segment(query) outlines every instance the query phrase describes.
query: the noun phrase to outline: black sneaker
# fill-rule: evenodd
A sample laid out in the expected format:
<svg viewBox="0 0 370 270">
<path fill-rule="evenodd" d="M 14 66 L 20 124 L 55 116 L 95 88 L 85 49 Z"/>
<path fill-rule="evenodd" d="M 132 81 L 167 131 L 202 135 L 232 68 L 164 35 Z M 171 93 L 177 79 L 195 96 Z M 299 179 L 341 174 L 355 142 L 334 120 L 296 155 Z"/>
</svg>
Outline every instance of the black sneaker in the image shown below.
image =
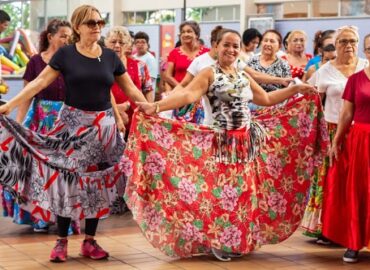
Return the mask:
<svg viewBox="0 0 370 270">
<path fill-rule="evenodd" d="M 354 263 L 358 262 L 358 257 L 359 251 L 356 251 L 351 249 L 347 249 L 344 254 L 343 257 L 343 261 L 349 263 Z"/>
</svg>

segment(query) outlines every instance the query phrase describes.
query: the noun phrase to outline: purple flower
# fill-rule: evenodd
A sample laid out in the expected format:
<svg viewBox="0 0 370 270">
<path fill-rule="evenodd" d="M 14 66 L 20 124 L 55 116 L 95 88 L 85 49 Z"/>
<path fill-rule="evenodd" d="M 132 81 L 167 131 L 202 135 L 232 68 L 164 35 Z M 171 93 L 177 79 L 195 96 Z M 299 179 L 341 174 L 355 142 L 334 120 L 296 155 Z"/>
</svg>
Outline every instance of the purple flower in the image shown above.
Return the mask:
<svg viewBox="0 0 370 270">
<path fill-rule="evenodd" d="M 206 150 L 210 148 L 212 145 L 213 138 L 213 134 L 210 134 L 198 132 L 193 135 L 191 140 L 192 144 L 196 145 L 198 148 Z"/>
<path fill-rule="evenodd" d="M 162 126 L 156 123 L 153 126 L 152 133 L 157 143 L 164 148 L 168 149 L 174 144 L 174 140 L 172 136 L 165 127 Z"/>
<path fill-rule="evenodd" d="M 298 116 L 298 125 L 299 133 L 301 137 L 308 137 L 312 128 L 312 122 L 309 116 L 310 115 L 308 115 L 304 113 L 300 113 Z"/>
<path fill-rule="evenodd" d="M 178 185 L 179 191 L 179 195 L 180 199 L 188 204 L 192 204 L 197 198 L 197 194 L 195 184 L 193 183 L 189 180 L 185 178 L 182 178 Z"/>
<path fill-rule="evenodd" d="M 232 225 L 232 226 L 225 228 L 226 229 L 222 232 L 220 240 L 220 243 L 230 248 L 232 247 L 236 247 L 240 244 L 241 240 L 241 235 L 242 233 L 236 226 Z"/>
<path fill-rule="evenodd" d="M 222 192 L 221 191 L 222 204 L 222 208 L 226 210 L 231 211 L 234 209 L 237 204 L 238 196 L 237 190 L 230 185 L 225 185 Z"/>
<path fill-rule="evenodd" d="M 147 173 L 153 176 L 160 174 L 162 174 L 165 169 L 166 162 L 158 152 L 153 152 L 145 159 L 144 169 Z"/>
<path fill-rule="evenodd" d="M 282 169 L 282 165 L 281 161 L 277 156 L 273 154 L 269 154 L 267 157 L 266 166 L 267 164 L 267 170 L 270 175 L 276 179 L 280 176 Z"/>
</svg>

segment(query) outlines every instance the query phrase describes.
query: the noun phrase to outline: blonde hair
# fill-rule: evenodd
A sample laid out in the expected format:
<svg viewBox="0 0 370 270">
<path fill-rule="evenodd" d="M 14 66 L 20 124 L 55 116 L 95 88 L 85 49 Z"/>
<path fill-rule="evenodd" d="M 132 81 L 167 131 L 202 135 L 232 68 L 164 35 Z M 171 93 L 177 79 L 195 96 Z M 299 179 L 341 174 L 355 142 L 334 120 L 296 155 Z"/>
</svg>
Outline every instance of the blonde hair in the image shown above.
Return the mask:
<svg viewBox="0 0 370 270">
<path fill-rule="evenodd" d="M 73 30 L 72 37 L 72 42 L 77 42 L 80 40 L 80 36 L 78 32 L 77 33 L 77 28 L 84 22 L 88 19 L 92 17 L 93 12 L 97 12 L 101 18 L 101 14 L 97 8 L 93 6 L 89 5 L 82 5 L 74 10 L 74 11 L 71 18 L 72 30 Z"/>
<path fill-rule="evenodd" d="M 352 32 L 356 37 L 358 41 L 360 40 L 358 30 L 359 29 L 355 26 L 350 25 L 347 25 L 337 28 L 334 34 L 334 40 L 337 41 L 338 37 L 344 32 Z"/>
<path fill-rule="evenodd" d="M 128 44 L 131 44 L 131 40 L 132 42 L 131 36 L 127 28 L 122 26 L 115 26 L 111 28 L 110 28 L 106 34 L 105 40 L 107 41 L 108 40 L 112 37 L 110 36 L 117 35 L 124 43 Z"/>
<path fill-rule="evenodd" d="M 287 38 L 287 42 L 290 43 L 293 38 L 294 35 L 296 34 L 300 34 L 304 36 L 305 40 L 306 43 L 307 39 L 307 34 L 302 30 L 292 30 Z"/>
</svg>

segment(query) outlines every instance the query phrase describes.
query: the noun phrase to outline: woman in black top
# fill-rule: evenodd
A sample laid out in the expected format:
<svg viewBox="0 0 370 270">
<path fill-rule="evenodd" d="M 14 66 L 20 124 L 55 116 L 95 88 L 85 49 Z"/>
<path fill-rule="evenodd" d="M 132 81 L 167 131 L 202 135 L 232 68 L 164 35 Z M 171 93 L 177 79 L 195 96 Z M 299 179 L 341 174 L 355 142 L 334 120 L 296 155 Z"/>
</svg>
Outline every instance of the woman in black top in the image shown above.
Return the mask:
<svg viewBox="0 0 370 270">
<path fill-rule="evenodd" d="M 130 174 L 131 166 L 123 156 L 124 143 L 118 131 L 125 128 L 116 109 L 112 108 L 110 88 L 115 80 L 121 89 L 125 89 L 125 94 L 134 101 L 146 101 L 141 92 L 136 89 L 120 60 L 114 52 L 98 45 L 102 28 L 105 24 L 97 8 L 87 5 L 83 5 L 76 9 L 72 16 L 73 44 L 62 48 L 53 56 L 48 65 L 38 77 L 27 85 L 18 95 L 0 108 L 0 183 L 15 193 L 12 187 L 18 184 L 17 196 L 20 200 L 22 208 L 47 221 L 53 219 L 53 214 L 57 215 L 58 231 L 59 238 L 50 256 L 50 261 L 65 261 L 67 257 L 67 232 L 71 219 L 86 219 L 85 238 L 81 248 L 81 255 L 94 259 L 102 259 L 110 256 L 95 242 L 94 237 L 99 219 L 109 214 L 109 207 L 114 200 L 117 193 L 123 192 L 116 189 L 116 183 L 123 180 L 123 173 Z M 66 88 L 66 99 L 54 128 L 47 135 L 41 135 L 24 128 L 12 120 L 2 115 L 9 113 L 24 101 L 30 99 L 55 80 L 61 73 L 64 77 Z"/>
</svg>

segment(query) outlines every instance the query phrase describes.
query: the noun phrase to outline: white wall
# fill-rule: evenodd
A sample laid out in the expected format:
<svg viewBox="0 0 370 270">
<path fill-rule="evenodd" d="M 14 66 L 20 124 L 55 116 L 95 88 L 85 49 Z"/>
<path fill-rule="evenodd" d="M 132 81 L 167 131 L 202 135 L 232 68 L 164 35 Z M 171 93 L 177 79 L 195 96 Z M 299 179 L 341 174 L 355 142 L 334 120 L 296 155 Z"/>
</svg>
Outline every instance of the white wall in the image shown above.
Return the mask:
<svg viewBox="0 0 370 270">
<path fill-rule="evenodd" d="M 183 8 L 184 0 L 158 0 L 154 1 L 142 0 L 133 0 L 129 1 L 125 0 L 121 0 L 122 2 L 122 10 L 127 11 L 155 10 L 162 9 L 168 9 Z M 235 5 L 239 5 L 242 0 L 211 0 L 213 1 L 207 0 L 186 0 L 186 7 L 207 7 L 211 5 L 214 6 Z M 248 1 L 251 2 L 251 0 Z M 249 0 L 244 0 L 247 1 Z"/>
</svg>

